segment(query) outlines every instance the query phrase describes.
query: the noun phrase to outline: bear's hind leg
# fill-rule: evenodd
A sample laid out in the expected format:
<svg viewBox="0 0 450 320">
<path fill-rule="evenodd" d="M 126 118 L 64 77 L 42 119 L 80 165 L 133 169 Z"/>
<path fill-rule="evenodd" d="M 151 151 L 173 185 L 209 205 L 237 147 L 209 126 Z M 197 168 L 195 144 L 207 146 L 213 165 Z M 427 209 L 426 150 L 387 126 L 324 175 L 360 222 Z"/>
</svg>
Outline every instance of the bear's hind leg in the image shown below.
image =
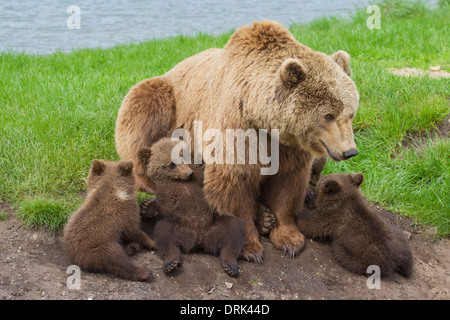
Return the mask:
<svg viewBox="0 0 450 320">
<path fill-rule="evenodd" d="M 239 218 L 231 216 L 218 216 L 213 223 L 208 229 L 203 239 L 202 244 L 203 249 L 206 253 L 215 254 L 213 255 L 219 254 L 223 269 L 231 276 L 236 277 L 239 273 L 239 267 L 237 261 L 244 245 L 245 231 L 243 221 Z"/>
<path fill-rule="evenodd" d="M 124 235 L 124 237 L 128 242 L 132 242 L 136 243 L 149 250 L 152 250 L 156 248 L 156 244 L 154 240 L 150 238 L 147 234 L 138 228 L 137 228 L 128 234 Z"/>
<path fill-rule="evenodd" d="M 131 258 L 126 254 L 122 246 L 116 242 L 111 242 L 99 248 L 98 249 L 98 253 L 95 262 L 90 265 L 89 269 L 96 272 L 102 272 L 112 274 L 118 277 L 134 281 L 150 281 L 152 278 L 152 272 L 147 268 L 141 265 L 139 265 Z"/>
<path fill-rule="evenodd" d="M 331 249 L 332 255 L 337 262 L 344 268 L 357 274 L 365 275 L 367 270 L 368 264 L 366 264 L 360 259 L 354 255 L 342 244 L 339 241 L 333 240 L 331 244 Z"/>
<path fill-rule="evenodd" d="M 181 257 L 181 252 L 180 247 L 177 241 L 177 235 L 175 232 L 175 226 L 173 222 L 168 219 L 161 219 L 155 226 L 154 237 L 156 242 L 157 250 L 163 260 L 163 271 L 166 273 L 170 273 L 179 268 L 182 264 Z"/>
<path fill-rule="evenodd" d="M 397 230 L 395 230 L 394 233 L 396 250 L 395 253 L 395 261 L 396 259 L 395 271 L 406 277 L 410 277 L 413 272 L 413 257 L 411 249 L 408 243 L 404 234 Z"/>
<path fill-rule="evenodd" d="M 233 216 L 241 218 L 245 227 L 245 244 L 242 253 L 242 257 L 250 261 L 258 263 L 263 263 L 264 259 L 264 249 L 259 236 L 259 232 L 255 224 L 255 219 L 257 215 L 257 203 L 256 198 L 259 192 L 259 188 L 262 177 L 261 178 L 259 167 L 242 165 L 225 166 L 217 165 L 207 165 L 205 168 L 204 191 L 205 197 L 208 202 L 220 215 L 229 216 Z"/>
</svg>

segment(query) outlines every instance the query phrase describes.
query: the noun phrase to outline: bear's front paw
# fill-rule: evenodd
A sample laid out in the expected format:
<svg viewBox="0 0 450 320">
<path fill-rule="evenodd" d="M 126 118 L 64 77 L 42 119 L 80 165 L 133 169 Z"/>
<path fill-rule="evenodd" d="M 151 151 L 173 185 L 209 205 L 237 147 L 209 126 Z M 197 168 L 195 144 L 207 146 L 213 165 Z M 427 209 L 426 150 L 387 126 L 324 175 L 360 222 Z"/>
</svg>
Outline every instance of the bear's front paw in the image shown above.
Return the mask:
<svg viewBox="0 0 450 320">
<path fill-rule="evenodd" d="M 314 189 L 310 186 L 309 186 L 306 193 L 305 197 L 304 206 L 309 209 L 311 210 L 315 209 L 316 198 L 316 194 Z"/>
<path fill-rule="evenodd" d="M 254 262 L 258 264 L 262 264 L 264 261 L 263 247 L 259 240 L 259 239 L 256 241 L 246 243 L 243 250 L 241 254 L 241 258 Z"/>
<path fill-rule="evenodd" d="M 151 197 L 142 201 L 139 207 L 140 209 L 140 213 L 141 217 L 149 219 L 153 219 L 157 218 L 158 214 L 157 210 L 156 209 L 156 199 Z"/>
<path fill-rule="evenodd" d="M 284 251 L 284 254 L 289 254 L 290 257 L 293 258 L 304 248 L 305 244 L 305 239 L 303 235 L 299 230 L 296 225 L 283 225 L 277 224 L 272 230 L 270 234 L 270 239 L 275 248 L 279 249 Z"/>
<path fill-rule="evenodd" d="M 128 256 L 132 256 L 136 254 L 140 251 L 140 245 L 138 243 L 134 243 L 134 242 L 129 244 L 125 247 L 125 251 Z"/>
</svg>

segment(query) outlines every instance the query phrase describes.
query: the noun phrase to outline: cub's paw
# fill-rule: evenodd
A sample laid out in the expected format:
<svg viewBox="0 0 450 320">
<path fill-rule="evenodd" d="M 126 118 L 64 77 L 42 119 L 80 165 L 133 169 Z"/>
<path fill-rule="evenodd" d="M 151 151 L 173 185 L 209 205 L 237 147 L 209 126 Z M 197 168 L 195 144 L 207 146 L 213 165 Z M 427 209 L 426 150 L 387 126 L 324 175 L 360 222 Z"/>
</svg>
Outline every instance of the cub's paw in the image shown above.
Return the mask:
<svg viewBox="0 0 450 320">
<path fill-rule="evenodd" d="M 136 254 L 140 251 L 140 245 L 137 243 L 134 242 L 129 244 L 125 247 L 125 252 L 128 256 L 132 256 Z"/>
<path fill-rule="evenodd" d="M 314 188 L 310 186 L 309 185 L 305 196 L 304 206 L 309 209 L 312 210 L 316 209 L 315 208 L 316 198 L 316 194 Z"/>
<path fill-rule="evenodd" d="M 270 209 L 265 206 L 259 203 L 258 208 L 258 221 L 257 225 L 259 233 L 264 235 L 270 233 L 271 229 L 276 225 L 277 220 L 275 215 L 271 213 Z"/>
<path fill-rule="evenodd" d="M 226 273 L 231 276 L 234 277 L 235 277 L 239 275 L 239 267 L 237 263 L 238 262 L 235 262 L 231 263 L 224 260 L 222 260 L 222 266 Z"/>
<path fill-rule="evenodd" d="M 153 275 L 150 269 L 143 266 L 137 266 L 136 269 L 135 276 L 137 281 L 145 281 L 149 282 L 149 281 L 153 280 Z"/>
<path fill-rule="evenodd" d="M 145 218 L 152 219 L 156 218 L 158 215 L 158 213 L 156 209 L 156 199 L 154 198 L 149 198 L 142 201 L 139 207 L 140 209 L 140 213 L 141 217 Z"/>
<path fill-rule="evenodd" d="M 301 252 L 305 245 L 305 238 L 296 225 L 279 225 L 279 224 L 273 228 L 270 234 L 270 240 L 276 249 L 283 250 L 285 255 L 288 254 L 292 259 Z"/>
<path fill-rule="evenodd" d="M 173 272 L 178 269 L 182 265 L 180 256 L 174 259 L 169 261 L 170 262 L 164 262 L 163 271 L 167 274 L 169 274 Z"/>
</svg>

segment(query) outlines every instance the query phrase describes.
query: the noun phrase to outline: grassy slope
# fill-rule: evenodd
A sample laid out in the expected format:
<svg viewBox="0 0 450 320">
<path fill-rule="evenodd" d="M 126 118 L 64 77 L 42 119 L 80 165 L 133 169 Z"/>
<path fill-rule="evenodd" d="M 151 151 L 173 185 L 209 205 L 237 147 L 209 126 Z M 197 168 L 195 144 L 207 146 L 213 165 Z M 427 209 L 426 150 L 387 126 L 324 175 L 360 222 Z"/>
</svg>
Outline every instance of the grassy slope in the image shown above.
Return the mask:
<svg viewBox="0 0 450 320">
<path fill-rule="evenodd" d="M 0 124 L 0 171 L 3 177 L 0 181 L 0 200 L 16 202 L 19 206 L 19 212 L 29 223 L 57 229 L 80 202 L 77 195 L 85 189 L 85 178 L 93 158 L 117 160 L 114 142 L 114 124 L 121 101 L 131 86 L 143 79 L 165 73 L 181 60 L 210 47 L 223 47 L 230 33 L 216 37 L 200 34 L 195 37 L 178 37 L 127 45 L 121 45 L 108 49 L 87 49 L 75 51 L 69 54 L 57 53 L 46 56 L 0 53 Z M 437 122 L 449 114 L 449 80 L 417 79 L 399 78 L 386 72 L 385 68 L 406 66 L 424 68 L 438 64 L 450 71 L 449 7 L 431 10 L 420 5 L 390 2 L 382 6 L 380 30 L 369 30 L 366 26 L 366 10 L 357 11 L 351 20 L 333 19 L 318 19 L 309 24 L 291 26 L 291 31 L 298 40 L 316 50 L 330 54 L 342 48 L 352 55 L 353 77 L 361 94 L 360 105 L 354 125 L 360 155 L 346 162 L 328 164 L 325 172 L 364 172 L 366 179 L 362 189 L 367 197 L 389 209 L 399 211 L 436 226 L 440 235 L 450 235 L 449 188 L 449 140 L 428 140 L 419 153 L 401 146 L 401 142 L 409 137 L 435 129 Z"/>
<path fill-rule="evenodd" d="M 354 124 L 358 148 L 360 155 L 349 161 L 337 164 L 332 162 L 327 165 L 326 172 L 337 172 L 361 171 L 367 176 L 362 191 L 373 201 L 379 202 L 386 208 L 405 213 L 427 223 L 437 226 L 440 235 L 450 235 L 450 186 L 449 140 L 437 140 L 433 143 L 430 137 L 420 148 L 420 153 L 410 148 L 403 148 L 401 144 L 404 140 L 436 129 L 437 122 L 449 113 L 450 79 L 435 80 L 428 78 L 403 78 L 392 75 L 385 71 L 388 68 L 414 67 L 427 69 L 431 66 L 440 65 L 445 69 L 450 70 L 450 45 L 448 36 L 450 29 L 448 22 L 449 7 L 434 10 L 430 10 L 419 4 L 412 4 L 385 2 L 381 9 L 381 30 L 368 30 L 365 23 L 368 16 L 364 11 L 358 11 L 350 22 L 336 19 L 320 19 L 308 25 L 292 27 L 294 35 L 310 47 L 329 54 L 341 48 L 352 55 L 353 77 L 361 94 L 360 105 Z"/>
</svg>

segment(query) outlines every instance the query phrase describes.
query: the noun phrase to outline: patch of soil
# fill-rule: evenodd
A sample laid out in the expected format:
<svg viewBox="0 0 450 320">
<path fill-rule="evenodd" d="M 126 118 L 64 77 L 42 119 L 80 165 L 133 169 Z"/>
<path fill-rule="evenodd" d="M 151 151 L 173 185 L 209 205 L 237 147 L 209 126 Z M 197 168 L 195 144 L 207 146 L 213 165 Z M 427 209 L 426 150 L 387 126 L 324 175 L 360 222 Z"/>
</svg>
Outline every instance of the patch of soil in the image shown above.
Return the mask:
<svg viewBox="0 0 450 320">
<path fill-rule="evenodd" d="M 387 69 L 387 71 L 393 74 L 405 77 L 412 77 L 423 76 L 427 75 L 432 78 L 438 79 L 443 78 L 450 78 L 450 73 L 444 70 L 441 70 L 440 66 L 436 66 L 434 67 L 430 67 L 429 70 L 424 70 L 416 68 L 408 68 L 410 67 L 400 69 L 392 68 Z"/>
<path fill-rule="evenodd" d="M 293 259 L 283 255 L 281 251 L 274 249 L 266 237 L 262 238 L 265 251 L 265 263 L 260 265 L 240 260 L 240 275 L 236 278 L 231 278 L 223 270 L 217 257 L 199 253 L 184 255 L 183 267 L 172 276 L 165 275 L 161 268 L 162 262 L 157 252 L 142 251 L 135 256 L 137 260 L 151 267 L 154 274 L 154 280 L 149 283 L 134 282 L 120 279 L 107 275 L 81 272 L 81 289 L 69 289 L 67 285 L 68 277 L 72 275 L 65 272 L 71 263 L 63 248 L 60 235 L 24 227 L 17 219 L 9 203 L 0 202 L 0 212 L 6 211 L 9 215 L 9 219 L 0 221 L 0 299 L 23 300 L 27 299 L 38 300 L 110 299 L 125 300 L 159 299 L 182 300 L 250 300 L 339 299 L 450 299 L 450 240 L 446 239 L 434 241 L 432 230 L 417 225 L 414 220 L 380 209 L 379 213 L 399 228 L 411 234 L 410 242 L 414 256 L 414 275 L 409 279 L 396 275 L 390 279 L 381 279 L 381 289 L 368 289 L 367 284 L 367 277 L 354 274 L 340 267 L 332 258 L 329 244 L 308 240 L 306 247 L 300 255 Z"/>
<path fill-rule="evenodd" d="M 448 139 L 450 135 L 450 113 L 445 118 L 438 122 L 436 128 L 426 133 L 416 133 L 411 136 L 406 137 L 401 143 L 401 147 L 397 145 L 395 152 L 391 156 L 392 158 L 397 157 L 403 148 L 412 149 L 421 157 L 423 152 L 424 147 L 429 139 L 434 142 L 437 139 Z M 402 159 L 402 156 L 399 157 Z"/>
</svg>

